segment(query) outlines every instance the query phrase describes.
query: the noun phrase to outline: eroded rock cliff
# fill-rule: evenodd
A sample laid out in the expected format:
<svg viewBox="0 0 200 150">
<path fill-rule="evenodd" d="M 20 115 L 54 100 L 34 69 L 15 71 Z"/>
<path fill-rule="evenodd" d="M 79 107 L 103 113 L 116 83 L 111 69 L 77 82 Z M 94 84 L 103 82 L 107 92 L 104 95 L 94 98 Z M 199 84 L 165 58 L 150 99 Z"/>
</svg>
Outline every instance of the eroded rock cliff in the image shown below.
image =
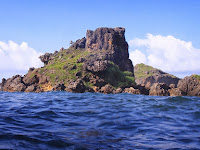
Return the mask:
<svg viewBox="0 0 200 150">
<path fill-rule="evenodd" d="M 71 92 L 93 92 L 112 93 L 115 89 L 120 88 L 122 89 L 136 85 L 135 84 L 134 79 L 133 66 L 128 53 L 128 45 L 125 39 L 125 29 L 120 27 L 115 28 L 99 28 L 93 31 L 88 30 L 86 34 L 86 38 L 79 39 L 74 43 L 67 49 L 61 48 L 60 50 L 53 53 L 47 53 L 39 57 L 44 64 L 44 67 L 40 68 L 31 68 L 27 74 L 23 76 L 16 75 L 8 79 L 2 79 L 1 89 L 4 91 L 15 92 L 13 91 L 38 92 L 42 92 L 54 90 L 58 91 L 61 90 L 65 90 Z"/>
</svg>

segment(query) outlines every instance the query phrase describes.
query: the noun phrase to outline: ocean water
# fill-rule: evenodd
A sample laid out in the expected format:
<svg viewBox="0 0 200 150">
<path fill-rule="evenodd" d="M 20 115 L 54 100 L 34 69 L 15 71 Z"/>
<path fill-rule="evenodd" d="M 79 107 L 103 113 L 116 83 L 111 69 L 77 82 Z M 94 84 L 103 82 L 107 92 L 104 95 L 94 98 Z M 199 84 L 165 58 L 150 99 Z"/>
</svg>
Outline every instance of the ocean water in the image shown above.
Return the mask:
<svg viewBox="0 0 200 150">
<path fill-rule="evenodd" d="M 200 97 L 169 97 L 149 96 L 126 94 L 112 94 L 88 93 L 76 94 L 78 93 L 58 92 L 34 93 L 17 93 L 0 92 L 0 149 L 17 149 L 21 150 L 34 149 L 62 149 L 71 150 L 76 149 L 107 150 L 111 149 L 115 150 L 142 149 L 187 149 L 191 150 L 200 149 Z"/>
</svg>

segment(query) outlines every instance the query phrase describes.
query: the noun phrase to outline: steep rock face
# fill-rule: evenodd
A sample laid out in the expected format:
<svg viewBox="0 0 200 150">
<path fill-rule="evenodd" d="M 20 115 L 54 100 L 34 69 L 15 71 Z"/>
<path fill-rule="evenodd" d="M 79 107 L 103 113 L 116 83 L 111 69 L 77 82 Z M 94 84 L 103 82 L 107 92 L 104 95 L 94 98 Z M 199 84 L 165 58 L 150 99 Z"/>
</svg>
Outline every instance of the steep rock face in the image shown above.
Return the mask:
<svg viewBox="0 0 200 150">
<path fill-rule="evenodd" d="M 188 76 L 183 79 L 179 81 L 177 88 L 185 95 L 190 96 L 200 96 L 200 82 L 198 77 L 200 76 L 194 75 L 190 75 L 192 76 Z"/>
<path fill-rule="evenodd" d="M 98 28 L 94 31 L 88 30 L 86 34 L 86 42 L 85 49 L 89 50 L 90 51 L 100 51 L 100 53 L 98 53 L 100 59 L 105 59 L 111 61 L 112 61 L 119 66 L 119 68 L 123 71 L 128 71 L 133 72 L 133 66 L 131 61 L 129 58 L 128 49 L 128 45 L 125 39 L 125 34 L 124 36 L 125 30 L 126 29 L 119 27 L 117 28 Z"/>
<path fill-rule="evenodd" d="M 168 86 L 170 86 L 170 84 L 174 84 L 176 88 L 180 79 L 170 74 L 164 72 L 160 70 L 144 64 L 138 64 L 134 67 L 135 79 L 136 77 L 136 82 L 139 86 L 139 84 L 143 85 L 148 89 L 150 89 L 153 84 L 156 83 L 164 83 Z"/>
</svg>

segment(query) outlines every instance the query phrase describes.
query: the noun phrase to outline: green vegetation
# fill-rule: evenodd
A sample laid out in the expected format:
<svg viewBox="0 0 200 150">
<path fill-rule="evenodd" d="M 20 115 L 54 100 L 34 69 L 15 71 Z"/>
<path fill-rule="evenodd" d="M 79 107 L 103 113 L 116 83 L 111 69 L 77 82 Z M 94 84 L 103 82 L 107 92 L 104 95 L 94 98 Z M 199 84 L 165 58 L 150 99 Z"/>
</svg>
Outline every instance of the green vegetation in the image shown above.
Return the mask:
<svg viewBox="0 0 200 150">
<path fill-rule="evenodd" d="M 197 74 L 191 76 L 195 77 L 198 81 L 200 81 L 200 75 L 195 75 Z"/>
<path fill-rule="evenodd" d="M 83 67 L 83 63 L 77 63 L 77 60 L 82 57 L 83 58 L 88 57 L 86 56 L 90 53 L 88 51 L 82 50 L 76 50 L 68 49 L 67 51 L 63 51 L 58 53 L 58 54 L 53 60 L 49 62 L 49 64 L 44 67 L 46 68 L 41 68 L 39 71 L 39 73 L 43 74 L 49 77 L 52 84 L 54 84 L 58 82 L 64 82 L 66 85 L 70 80 L 75 79 L 76 79 L 76 73 L 80 72 L 83 73 Z M 82 74 L 82 75 L 83 76 L 85 74 Z"/>
<path fill-rule="evenodd" d="M 110 66 L 106 71 L 104 75 L 104 79 L 109 83 L 116 88 L 121 87 L 132 86 L 136 84 L 135 82 L 135 78 L 132 75 L 132 73 L 127 71 L 123 72 L 119 69 L 119 67 L 112 62 L 110 62 Z"/>
<path fill-rule="evenodd" d="M 52 86 L 57 83 L 62 82 L 67 86 L 71 80 L 76 80 L 77 76 L 81 78 L 90 78 L 94 75 L 92 72 L 86 71 L 83 68 L 83 63 L 79 62 L 78 64 L 77 60 L 80 58 L 90 59 L 91 58 L 97 53 L 103 53 L 104 51 L 105 50 L 99 51 L 101 52 L 97 51 L 90 52 L 84 49 L 69 49 L 61 51 L 52 57 L 55 57 L 44 67 L 33 71 L 30 76 L 34 78 L 34 75 L 38 73 L 42 75 L 44 75 L 48 77 Z M 103 78 L 107 83 L 111 84 L 114 88 L 132 86 L 136 84 L 135 79 L 132 72 L 124 71 L 124 72 L 119 69 L 119 67 L 112 62 L 109 62 L 109 67 L 105 72 L 98 74 L 98 76 Z M 83 81 L 86 87 L 91 88 L 95 86 L 89 81 Z"/>
<path fill-rule="evenodd" d="M 139 79 L 145 78 L 151 76 L 153 76 L 163 74 L 168 74 L 158 69 L 154 68 L 151 66 L 146 65 L 142 63 L 141 64 L 137 64 L 135 67 L 135 70 L 134 74 L 137 79 L 141 78 Z M 167 75 L 169 75 L 173 78 L 177 78 L 176 77 L 170 74 Z"/>
</svg>

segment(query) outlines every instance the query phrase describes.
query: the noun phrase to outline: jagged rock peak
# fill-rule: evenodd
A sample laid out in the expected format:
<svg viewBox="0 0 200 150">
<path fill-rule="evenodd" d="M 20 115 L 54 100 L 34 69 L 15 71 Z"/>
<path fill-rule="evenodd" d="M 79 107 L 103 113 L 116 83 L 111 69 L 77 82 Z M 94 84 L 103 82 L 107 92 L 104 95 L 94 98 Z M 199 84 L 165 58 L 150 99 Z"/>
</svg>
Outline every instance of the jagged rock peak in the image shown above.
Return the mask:
<svg viewBox="0 0 200 150">
<path fill-rule="evenodd" d="M 91 30 L 87 30 L 86 37 L 86 43 L 85 48 L 91 50 L 102 50 L 100 49 L 107 50 L 113 50 L 117 48 L 120 49 L 124 49 L 126 52 L 128 49 L 128 45 L 125 39 L 124 32 L 125 34 L 125 28 L 120 27 L 112 28 L 100 27 L 102 28 L 97 28 L 97 29 L 93 31 Z"/>
</svg>

